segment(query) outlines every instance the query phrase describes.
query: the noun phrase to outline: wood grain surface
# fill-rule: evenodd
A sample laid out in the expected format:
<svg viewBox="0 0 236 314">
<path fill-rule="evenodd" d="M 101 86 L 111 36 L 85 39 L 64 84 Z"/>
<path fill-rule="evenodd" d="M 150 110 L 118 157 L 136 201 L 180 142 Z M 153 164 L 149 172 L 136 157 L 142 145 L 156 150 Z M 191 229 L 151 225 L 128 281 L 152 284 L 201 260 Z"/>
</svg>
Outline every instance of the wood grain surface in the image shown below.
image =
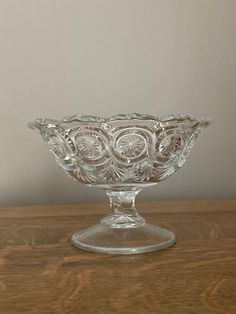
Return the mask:
<svg viewBox="0 0 236 314">
<path fill-rule="evenodd" d="M 28 314 L 62 314 L 66 313 L 81 314 L 131 313 L 138 314 L 206 313 L 236 313 L 236 200 L 209 200 L 141 203 L 138 207 L 148 222 L 168 227 L 177 234 L 177 244 L 166 250 L 144 254 L 123 256 L 92 253 L 74 248 L 70 243 L 71 234 L 80 229 L 97 223 L 106 211 L 107 204 L 85 204 L 21 207 L 5 207 L 0 209 L 0 314 L 13 314 L 17 313 Z"/>
</svg>

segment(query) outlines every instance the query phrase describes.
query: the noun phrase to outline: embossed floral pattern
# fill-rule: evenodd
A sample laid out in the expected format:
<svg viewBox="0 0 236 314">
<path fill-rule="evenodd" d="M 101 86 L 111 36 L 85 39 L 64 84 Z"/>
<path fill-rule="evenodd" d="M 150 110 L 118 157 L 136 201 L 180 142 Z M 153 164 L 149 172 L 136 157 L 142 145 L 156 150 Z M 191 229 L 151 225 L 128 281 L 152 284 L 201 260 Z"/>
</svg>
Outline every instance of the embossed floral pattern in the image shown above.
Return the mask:
<svg viewBox="0 0 236 314">
<path fill-rule="evenodd" d="M 79 152 L 85 157 L 89 159 L 94 159 L 98 157 L 99 156 L 102 149 L 102 147 L 99 141 L 95 136 L 89 135 L 81 135 L 77 140 L 77 147 Z"/>
<path fill-rule="evenodd" d="M 90 163 L 91 161 L 95 161 L 103 157 L 103 156 L 106 152 L 107 141 L 103 133 L 96 129 L 90 128 L 82 128 L 74 135 L 74 139 L 75 145 L 80 159 L 81 158 L 82 158 L 84 162 Z"/>
<path fill-rule="evenodd" d="M 148 159 L 146 159 L 140 163 L 137 164 L 134 168 L 134 174 L 135 180 L 137 180 L 139 182 L 147 182 L 154 178 L 158 175 L 158 171 L 156 167 L 155 168 L 155 164 L 152 160 Z"/>
<path fill-rule="evenodd" d="M 200 131 L 200 129 L 197 129 L 197 130 L 191 133 L 186 141 L 182 151 L 178 159 L 178 166 L 181 167 L 182 167 L 191 151 L 199 135 Z"/>
<path fill-rule="evenodd" d="M 117 147 L 117 151 L 123 156 L 128 158 L 132 158 L 140 156 L 145 148 L 146 144 L 145 137 L 144 139 L 141 135 L 135 134 L 126 134 L 128 135 L 124 135 L 118 139 L 116 146 Z"/>
<path fill-rule="evenodd" d="M 71 170 L 75 165 L 75 158 L 70 146 L 71 144 L 69 140 L 67 141 L 66 137 L 64 137 L 58 134 L 56 136 L 55 134 L 49 138 L 47 144 L 48 142 L 49 149 L 59 166 L 60 166 L 66 170 Z"/>
<path fill-rule="evenodd" d="M 164 137 L 160 143 L 159 149 L 162 154 L 166 156 L 170 155 L 171 153 L 175 153 L 180 148 L 182 140 L 180 136 L 178 135 L 166 135 L 168 136 Z"/>
<path fill-rule="evenodd" d="M 119 166 L 117 162 L 112 159 L 109 159 L 104 165 L 102 170 L 99 173 L 99 177 L 102 182 L 121 182 L 125 180 L 126 178 L 127 172 L 125 168 L 121 166 Z"/>
<path fill-rule="evenodd" d="M 75 175 L 78 180 L 84 183 L 95 183 L 97 180 L 96 172 L 96 168 L 90 165 L 87 165 L 80 162 L 81 163 L 78 163 L 76 168 Z"/>
<path fill-rule="evenodd" d="M 186 136 L 186 132 L 180 129 L 168 129 L 170 130 L 159 131 L 157 134 L 156 149 L 158 153 L 164 157 L 169 157 L 174 154 L 178 153 L 178 151 L 180 151 L 184 144 Z"/>
</svg>

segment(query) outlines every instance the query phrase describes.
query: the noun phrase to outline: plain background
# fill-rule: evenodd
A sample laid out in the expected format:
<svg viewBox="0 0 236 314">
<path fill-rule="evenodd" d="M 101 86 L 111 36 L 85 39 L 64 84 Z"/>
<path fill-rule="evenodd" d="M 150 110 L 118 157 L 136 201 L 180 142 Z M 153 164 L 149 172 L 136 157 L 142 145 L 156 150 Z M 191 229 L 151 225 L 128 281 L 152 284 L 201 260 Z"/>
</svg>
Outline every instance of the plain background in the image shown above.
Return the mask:
<svg viewBox="0 0 236 314">
<path fill-rule="evenodd" d="M 0 201 L 0 205 L 5 205 L 93 201 L 105 199 L 104 192 L 90 189 L 73 181 L 64 174 L 51 157 L 45 144 L 39 135 L 26 128 L 27 122 L 39 117 L 61 118 L 66 115 L 83 114 L 108 115 L 118 113 L 137 112 L 161 115 L 181 113 L 188 113 L 198 117 L 211 116 L 215 123 L 203 132 L 183 168 L 172 177 L 156 186 L 145 190 L 141 193 L 142 199 L 152 200 L 167 199 L 219 197 L 235 197 L 236 130 L 236 0 L 65 0 L 0 0 Z"/>
</svg>

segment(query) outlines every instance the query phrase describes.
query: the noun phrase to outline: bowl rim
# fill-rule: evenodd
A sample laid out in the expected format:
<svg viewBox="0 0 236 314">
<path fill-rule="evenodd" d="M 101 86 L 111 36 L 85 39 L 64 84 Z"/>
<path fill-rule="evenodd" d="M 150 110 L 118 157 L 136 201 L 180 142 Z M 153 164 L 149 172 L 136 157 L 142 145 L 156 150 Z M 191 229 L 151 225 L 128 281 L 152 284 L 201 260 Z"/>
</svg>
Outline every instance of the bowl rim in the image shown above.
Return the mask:
<svg viewBox="0 0 236 314">
<path fill-rule="evenodd" d="M 101 123 L 106 123 L 114 121 L 125 120 L 138 120 L 142 121 L 149 120 L 155 121 L 160 124 L 173 122 L 179 123 L 183 123 L 187 122 L 191 124 L 191 126 L 200 127 L 207 127 L 212 123 L 212 119 L 208 117 L 196 118 L 194 116 L 187 114 L 171 114 L 164 116 L 159 116 L 151 114 L 146 114 L 133 112 L 131 113 L 125 113 L 107 116 L 87 115 L 81 115 L 77 114 L 69 116 L 66 116 L 59 120 L 55 119 L 45 118 L 39 118 L 32 122 L 28 122 L 28 127 L 34 129 L 40 126 L 38 125 L 44 126 L 48 125 L 49 126 L 56 126 L 60 125 L 64 123 L 75 122 L 83 122 L 90 123 L 88 122 Z"/>
<path fill-rule="evenodd" d="M 65 116 L 65 117 L 61 119 L 61 122 L 75 121 L 88 122 L 107 122 L 119 120 L 154 120 L 160 122 L 172 121 L 176 120 L 180 120 L 185 121 L 183 120 L 197 121 L 206 120 L 211 120 L 210 118 L 206 117 L 199 118 L 199 119 L 189 114 L 169 114 L 164 116 L 160 116 L 153 114 L 148 114 L 133 112 L 129 113 L 122 113 L 108 116 L 88 115 L 77 115 L 79 114 L 69 116 Z"/>
</svg>

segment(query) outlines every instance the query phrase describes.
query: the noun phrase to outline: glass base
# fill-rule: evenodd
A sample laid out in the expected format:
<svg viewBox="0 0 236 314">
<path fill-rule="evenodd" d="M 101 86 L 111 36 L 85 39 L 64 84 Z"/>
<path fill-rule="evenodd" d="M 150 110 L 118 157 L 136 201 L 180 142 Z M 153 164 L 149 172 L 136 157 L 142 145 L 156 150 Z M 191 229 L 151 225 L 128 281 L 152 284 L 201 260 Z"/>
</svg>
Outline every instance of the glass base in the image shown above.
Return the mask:
<svg viewBox="0 0 236 314">
<path fill-rule="evenodd" d="M 171 231 L 146 223 L 142 224 L 138 227 L 132 228 L 111 228 L 104 224 L 101 223 L 76 233 L 72 237 L 72 244 L 75 246 L 84 250 L 103 253 L 118 254 L 135 254 L 149 252 L 163 249 L 173 245 L 175 242 L 175 235 Z"/>
</svg>

